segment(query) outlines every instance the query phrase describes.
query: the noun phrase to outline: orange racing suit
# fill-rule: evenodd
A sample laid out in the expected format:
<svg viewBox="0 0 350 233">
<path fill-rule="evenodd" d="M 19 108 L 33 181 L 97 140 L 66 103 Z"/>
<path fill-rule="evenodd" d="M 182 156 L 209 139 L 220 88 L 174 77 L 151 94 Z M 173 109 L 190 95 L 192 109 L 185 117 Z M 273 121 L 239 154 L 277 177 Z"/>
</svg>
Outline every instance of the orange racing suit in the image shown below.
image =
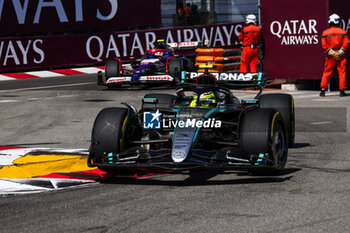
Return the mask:
<svg viewBox="0 0 350 233">
<path fill-rule="evenodd" d="M 248 67 L 250 68 L 250 72 L 252 73 L 256 73 L 257 71 L 257 64 L 259 61 L 259 53 L 258 48 L 260 37 L 261 31 L 260 27 L 257 26 L 253 24 L 249 24 L 249 25 L 243 28 L 241 33 L 239 34 L 238 41 L 242 41 L 242 46 L 243 46 L 241 63 L 240 68 L 240 72 L 243 73 L 247 73 L 248 71 Z"/>
<path fill-rule="evenodd" d="M 335 67 L 337 67 L 339 75 L 339 89 L 342 90 L 346 89 L 346 64 L 347 58 L 345 52 L 337 61 L 335 57 L 328 54 L 327 53 L 324 70 L 321 83 L 321 89 L 326 89 L 328 86 L 329 80 L 333 72 Z M 324 50 L 328 53 L 329 50 L 332 49 L 336 52 L 339 52 L 340 49 L 346 50 L 348 46 L 348 36 L 345 30 L 335 26 L 331 26 L 331 27 L 325 30 L 322 35 L 322 46 Z"/>
</svg>

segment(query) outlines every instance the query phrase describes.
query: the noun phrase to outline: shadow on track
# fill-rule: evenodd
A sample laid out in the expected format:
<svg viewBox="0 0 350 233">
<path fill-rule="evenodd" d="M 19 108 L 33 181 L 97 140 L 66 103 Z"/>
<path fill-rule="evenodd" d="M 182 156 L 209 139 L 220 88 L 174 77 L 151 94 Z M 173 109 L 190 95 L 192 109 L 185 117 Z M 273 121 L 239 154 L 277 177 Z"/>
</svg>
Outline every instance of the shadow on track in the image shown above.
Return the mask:
<svg viewBox="0 0 350 233">
<path fill-rule="evenodd" d="M 103 87 L 105 88 L 101 90 L 103 91 L 130 91 L 151 90 L 176 90 L 176 88 L 168 85 L 160 84 L 154 84 L 152 85 L 135 85 L 119 87 L 110 87 L 112 88 Z"/>
<path fill-rule="evenodd" d="M 311 143 L 295 143 L 291 148 L 295 149 L 307 147 L 311 146 L 313 146 L 309 144 Z"/>
<path fill-rule="evenodd" d="M 168 186 L 199 186 L 222 185 L 252 184 L 255 183 L 279 183 L 290 180 L 293 176 L 292 174 L 301 170 L 302 169 L 296 168 L 286 168 L 280 175 L 270 176 L 249 176 L 248 172 L 238 172 L 224 171 L 226 172 L 218 171 L 192 171 L 182 174 L 184 175 L 188 175 L 188 177 L 182 180 L 160 180 L 155 176 L 151 177 L 152 179 L 147 178 L 141 179 L 135 178 L 135 176 L 122 176 L 105 177 L 97 180 L 97 182 L 111 184 L 138 185 L 145 185 Z M 236 179 L 220 180 L 209 180 L 212 178 L 220 174 L 236 174 L 239 176 L 245 176 L 245 178 Z M 164 175 L 171 175 L 172 173 L 161 174 Z"/>
<path fill-rule="evenodd" d="M 31 143 L 15 144 L 11 144 L 3 145 L 1 146 L 14 147 L 19 147 L 34 146 L 49 145 L 59 145 L 63 143 L 59 142 L 41 142 L 39 143 Z"/>
</svg>

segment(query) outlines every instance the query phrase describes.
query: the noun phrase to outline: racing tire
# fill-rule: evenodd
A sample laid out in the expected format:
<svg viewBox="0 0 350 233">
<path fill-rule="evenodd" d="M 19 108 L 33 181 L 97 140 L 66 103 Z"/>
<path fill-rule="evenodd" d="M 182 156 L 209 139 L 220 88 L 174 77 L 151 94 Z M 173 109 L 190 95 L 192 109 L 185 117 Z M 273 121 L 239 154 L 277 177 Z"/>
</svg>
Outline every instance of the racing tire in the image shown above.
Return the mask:
<svg viewBox="0 0 350 233">
<path fill-rule="evenodd" d="M 117 60 L 110 60 L 106 62 L 105 67 L 105 76 L 106 82 L 111 77 L 115 77 L 120 76 L 121 71 L 120 68 L 120 62 Z M 113 89 L 113 88 L 117 88 L 121 86 L 120 84 L 115 84 L 111 85 L 107 85 L 107 87 Z"/>
<path fill-rule="evenodd" d="M 142 107 L 143 109 L 150 108 L 170 108 L 176 101 L 176 97 L 175 95 L 159 93 L 160 94 L 155 93 L 153 94 L 147 94 L 143 97 L 146 98 L 157 98 L 158 100 L 159 101 L 155 104 L 151 103 L 143 103 Z"/>
<path fill-rule="evenodd" d="M 105 72 L 106 80 L 108 80 L 108 78 L 113 77 L 120 76 L 120 66 L 119 61 L 115 60 L 110 60 L 106 62 L 105 67 Z"/>
<path fill-rule="evenodd" d="M 168 61 L 167 68 L 168 70 L 168 74 L 174 78 L 173 86 L 177 86 L 179 84 L 179 80 L 177 79 L 176 74 L 178 72 L 182 72 L 180 71 L 184 70 L 184 66 L 183 62 L 181 58 L 170 58 Z"/>
<path fill-rule="evenodd" d="M 98 71 L 97 76 L 97 85 L 100 85 L 98 86 L 103 85 L 103 75 L 102 71 Z"/>
<path fill-rule="evenodd" d="M 272 93 L 271 94 L 267 94 L 261 95 L 259 100 L 260 106 L 260 108 L 272 108 L 279 112 L 280 112 L 286 127 L 288 138 L 288 146 L 291 147 L 293 146 L 295 139 L 295 120 L 294 101 L 292 96 L 288 94 Z"/>
<path fill-rule="evenodd" d="M 94 161 L 97 163 L 102 163 L 103 154 L 112 152 L 116 153 L 122 151 L 123 142 L 122 133 L 124 129 L 127 116 L 127 108 L 121 108 L 113 107 L 111 108 L 106 108 L 100 111 L 95 120 L 92 131 L 91 144 L 90 151 L 94 156 Z M 100 169 L 107 172 L 111 172 L 111 168 L 97 167 Z"/>
<path fill-rule="evenodd" d="M 255 109 L 247 112 L 242 120 L 240 130 L 240 146 L 247 154 L 262 154 L 272 160 L 275 164 L 270 168 L 262 168 L 258 166 L 256 169 L 251 169 L 250 172 L 257 174 L 257 173 L 268 174 L 275 174 L 282 171 L 284 169 L 288 155 L 288 147 L 286 131 L 282 117 L 280 113 L 273 109 Z"/>
</svg>

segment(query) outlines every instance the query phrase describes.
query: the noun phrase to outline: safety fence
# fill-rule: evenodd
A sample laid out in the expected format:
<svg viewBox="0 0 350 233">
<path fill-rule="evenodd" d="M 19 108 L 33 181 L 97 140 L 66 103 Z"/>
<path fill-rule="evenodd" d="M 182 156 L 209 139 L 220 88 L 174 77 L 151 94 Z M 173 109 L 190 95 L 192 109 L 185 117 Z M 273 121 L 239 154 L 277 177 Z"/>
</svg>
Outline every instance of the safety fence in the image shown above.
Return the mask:
<svg viewBox="0 0 350 233">
<path fill-rule="evenodd" d="M 258 15 L 258 0 L 161 0 L 161 13 L 162 27 L 187 26 L 211 24 L 233 22 L 240 22 L 244 21 L 246 15 L 251 14 Z"/>
</svg>

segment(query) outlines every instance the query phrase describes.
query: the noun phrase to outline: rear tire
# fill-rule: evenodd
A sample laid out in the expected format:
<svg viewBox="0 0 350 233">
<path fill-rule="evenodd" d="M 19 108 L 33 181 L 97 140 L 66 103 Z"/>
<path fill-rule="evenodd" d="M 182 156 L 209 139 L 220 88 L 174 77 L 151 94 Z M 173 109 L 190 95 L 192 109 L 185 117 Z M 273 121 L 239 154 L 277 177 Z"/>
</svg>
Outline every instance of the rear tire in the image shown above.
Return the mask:
<svg viewBox="0 0 350 233">
<path fill-rule="evenodd" d="M 256 173 L 257 172 L 267 174 L 279 172 L 283 170 L 287 160 L 288 152 L 288 148 L 286 132 L 281 114 L 273 109 L 256 109 L 246 113 L 242 121 L 240 131 L 240 144 L 242 149 L 249 154 L 268 154 L 274 162 L 274 167 L 271 169 L 255 169 L 250 172 Z"/>
<path fill-rule="evenodd" d="M 184 66 L 183 61 L 181 58 L 170 58 L 168 61 L 168 74 L 174 78 L 173 86 L 177 86 L 180 83 L 176 76 L 176 73 L 180 72 L 184 70 Z"/>
<path fill-rule="evenodd" d="M 274 109 L 279 112 L 280 112 L 287 130 L 288 138 L 288 146 L 290 147 L 294 144 L 295 138 L 295 120 L 294 103 L 293 98 L 291 95 L 287 94 L 278 94 L 272 93 L 274 94 L 265 94 L 260 96 L 260 108 L 270 108 Z"/>
<path fill-rule="evenodd" d="M 127 115 L 127 109 L 123 108 L 106 108 L 100 111 L 98 115 L 95 120 L 92 132 L 90 154 L 94 155 L 93 161 L 97 163 L 102 163 L 102 161 L 104 154 L 112 152 L 116 153 L 122 151 L 123 142 L 122 133 L 123 129 L 123 125 L 126 119 Z M 110 172 L 110 169 L 105 169 L 99 167 L 103 171 Z"/>
<path fill-rule="evenodd" d="M 105 67 L 105 72 L 106 80 L 111 77 L 116 77 L 120 76 L 120 66 L 119 61 L 115 60 L 110 60 L 106 62 Z"/>
<path fill-rule="evenodd" d="M 173 76 L 178 72 L 182 71 L 183 69 L 183 62 L 181 58 L 170 58 L 168 61 L 168 74 L 172 76 Z"/>
<path fill-rule="evenodd" d="M 120 65 L 118 60 L 110 60 L 106 62 L 105 67 L 105 76 L 106 82 L 111 77 L 119 77 L 120 75 Z M 117 88 L 121 86 L 120 84 L 115 84 L 111 85 L 107 85 L 108 88 Z"/>
</svg>

